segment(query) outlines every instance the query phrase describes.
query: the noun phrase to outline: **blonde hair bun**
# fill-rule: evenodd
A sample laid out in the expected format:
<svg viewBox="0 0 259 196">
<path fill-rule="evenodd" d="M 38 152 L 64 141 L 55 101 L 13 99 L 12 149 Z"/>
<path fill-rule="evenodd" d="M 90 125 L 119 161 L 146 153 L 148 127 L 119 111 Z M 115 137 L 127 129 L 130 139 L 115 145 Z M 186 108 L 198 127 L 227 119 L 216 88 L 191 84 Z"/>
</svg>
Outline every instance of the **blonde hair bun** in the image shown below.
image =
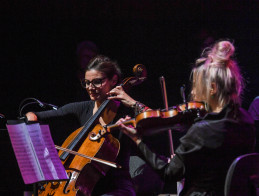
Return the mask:
<svg viewBox="0 0 259 196">
<path fill-rule="evenodd" d="M 212 60 L 213 62 L 221 64 L 226 66 L 229 63 L 227 63 L 233 55 L 235 51 L 235 48 L 231 42 L 227 41 L 219 41 L 219 42 L 215 44 L 210 53 L 209 56 Z"/>
<path fill-rule="evenodd" d="M 222 40 L 217 42 L 210 48 L 205 49 L 202 54 L 200 58 L 197 60 L 192 72 L 195 83 L 196 94 L 204 96 L 203 99 L 210 105 L 211 97 L 210 92 L 212 83 L 215 83 L 217 87 L 217 91 L 216 96 L 221 106 L 223 106 L 228 103 L 232 102 L 236 104 L 241 104 L 241 99 L 240 97 L 243 91 L 244 81 L 237 64 L 235 60 L 231 58 L 235 52 L 235 48 L 233 44 L 227 40 Z"/>
</svg>

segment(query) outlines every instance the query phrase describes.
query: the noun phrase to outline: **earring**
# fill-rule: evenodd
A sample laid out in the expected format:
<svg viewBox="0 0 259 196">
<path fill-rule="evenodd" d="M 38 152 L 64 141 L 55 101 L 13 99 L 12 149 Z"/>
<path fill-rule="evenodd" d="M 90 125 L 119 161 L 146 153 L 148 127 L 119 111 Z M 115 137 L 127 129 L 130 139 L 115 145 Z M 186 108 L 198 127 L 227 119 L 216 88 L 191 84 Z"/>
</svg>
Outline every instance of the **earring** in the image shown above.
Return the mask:
<svg viewBox="0 0 259 196">
<path fill-rule="evenodd" d="M 215 96 L 215 94 L 213 94 L 213 89 L 210 90 L 210 92 L 212 100 Z"/>
<path fill-rule="evenodd" d="M 213 89 L 210 90 L 211 98 L 214 98 Z"/>
</svg>

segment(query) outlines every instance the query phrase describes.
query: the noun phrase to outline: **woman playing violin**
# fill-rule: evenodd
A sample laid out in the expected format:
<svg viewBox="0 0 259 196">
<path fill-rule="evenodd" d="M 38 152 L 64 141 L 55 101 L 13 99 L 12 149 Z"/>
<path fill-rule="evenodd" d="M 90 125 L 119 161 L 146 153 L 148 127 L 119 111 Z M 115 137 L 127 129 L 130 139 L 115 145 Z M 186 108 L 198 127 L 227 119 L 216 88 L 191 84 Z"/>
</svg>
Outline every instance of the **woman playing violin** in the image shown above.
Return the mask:
<svg viewBox="0 0 259 196">
<path fill-rule="evenodd" d="M 236 62 L 232 58 L 235 49 L 232 43 L 228 41 L 219 41 L 203 53 L 201 57 L 196 62 L 195 66 L 192 71 L 192 90 L 191 94 L 194 101 L 201 101 L 206 104 L 208 112 L 204 117 L 196 119 L 194 124 L 191 126 L 186 135 L 181 138 L 179 147 L 175 150 L 175 156 L 168 161 L 161 158 L 150 150 L 143 142 L 141 137 L 135 128 L 125 126 L 122 122 L 126 119 L 121 119 L 117 122 L 121 130 L 131 138 L 135 142 L 149 164 L 166 180 L 171 180 L 176 181 L 185 179 L 184 187 L 180 194 L 186 196 L 224 195 L 224 184 L 227 171 L 233 160 L 240 155 L 252 152 L 255 144 L 255 131 L 253 121 L 248 113 L 240 107 L 241 103 L 240 96 L 243 89 L 243 80 Z"/>
<path fill-rule="evenodd" d="M 111 61 L 108 57 L 102 56 L 97 56 L 91 60 L 85 71 L 85 78 L 82 83 L 89 95 L 91 100 L 87 101 L 72 103 L 65 105 L 57 110 L 53 110 L 40 112 L 30 112 L 25 115 L 29 121 L 43 120 L 45 121 L 52 118 L 63 118 L 69 116 L 71 116 L 78 127 L 83 126 L 86 121 L 97 111 L 102 103 L 106 100 L 109 95 L 114 95 L 116 99 L 110 102 L 98 119 L 98 122 L 103 126 L 115 122 L 120 118 L 134 112 L 131 108 L 137 102 L 126 94 L 114 94 L 119 90 L 123 93 L 122 87 L 115 87 L 120 83 L 121 77 L 121 72 L 116 62 Z M 96 185 L 91 195 L 113 195 L 134 196 L 135 194 L 129 173 L 129 158 L 132 141 L 125 135 L 119 131 L 115 132 L 111 134 L 120 141 L 120 146 L 119 153 L 115 162 L 123 168 L 119 169 L 111 168 L 107 173 Z M 120 104 L 119 100 L 124 104 Z"/>
</svg>

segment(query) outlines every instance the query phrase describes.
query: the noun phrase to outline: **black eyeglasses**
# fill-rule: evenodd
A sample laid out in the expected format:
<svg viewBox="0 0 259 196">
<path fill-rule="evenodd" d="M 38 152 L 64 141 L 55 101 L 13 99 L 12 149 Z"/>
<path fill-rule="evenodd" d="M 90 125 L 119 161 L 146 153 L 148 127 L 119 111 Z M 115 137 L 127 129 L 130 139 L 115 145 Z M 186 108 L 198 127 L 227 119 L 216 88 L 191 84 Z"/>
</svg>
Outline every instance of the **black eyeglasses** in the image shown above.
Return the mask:
<svg viewBox="0 0 259 196">
<path fill-rule="evenodd" d="M 83 79 L 81 82 L 82 87 L 85 88 L 89 88 L 90 84 L 91 84 L 96 88 L 97 88 L 101 87 L 104 79 L 106 79 L 106 77 L 102 78 L 98 78 L 91 80 L 93 81 L 86 80 L 88 79 Z"/>
</svg>

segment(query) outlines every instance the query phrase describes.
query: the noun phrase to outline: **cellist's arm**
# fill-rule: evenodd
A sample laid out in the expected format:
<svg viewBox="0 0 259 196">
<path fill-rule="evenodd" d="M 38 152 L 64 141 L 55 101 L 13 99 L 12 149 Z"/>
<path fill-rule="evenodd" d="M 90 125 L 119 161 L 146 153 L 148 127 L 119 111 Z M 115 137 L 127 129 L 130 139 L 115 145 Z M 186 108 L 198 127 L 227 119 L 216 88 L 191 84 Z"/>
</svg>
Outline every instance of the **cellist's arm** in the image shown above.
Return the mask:
<svg viewBox="0 0 259 196">
<path fill-rule="evenodd" d="M 138 101 L 137 100 L 133 106 L 135 112 L 135 116 L 139 114 L 148 110 L 152 110 L 150 108 L 142 103 L 141 103 Z"/>
<path fill-rule="evenodd" d="M 36 114 L 32 112 L 28 112 L 27 114 L 26 112 L 26 117 L 28 121 L 37 121 L 38 119 L 37 115 Z"/>
<path fill-rule="evenodd" d="M 127 94 L 124 90 L 122 86 L 117 86 L 111 90 L 106 94 L 110 96 L 106 99 L 113 100 L 119 100 L 127 107 L 133 107 L 136 102 L 136 100 L 135 100 Z"/>
<path fill-rule="evenodd" d="M 124 90 L 122 86 L 117 86 L 106 94 L 110 96 L 106 99 L 115 100 L 120 100 L 126 107 L 130 107 L 134 109 L 136 115 L 145 111 L 149 109 L 151 109 L 150 108 L 143 104 L 135 100 L 127 94 Z"/>
</svg>

